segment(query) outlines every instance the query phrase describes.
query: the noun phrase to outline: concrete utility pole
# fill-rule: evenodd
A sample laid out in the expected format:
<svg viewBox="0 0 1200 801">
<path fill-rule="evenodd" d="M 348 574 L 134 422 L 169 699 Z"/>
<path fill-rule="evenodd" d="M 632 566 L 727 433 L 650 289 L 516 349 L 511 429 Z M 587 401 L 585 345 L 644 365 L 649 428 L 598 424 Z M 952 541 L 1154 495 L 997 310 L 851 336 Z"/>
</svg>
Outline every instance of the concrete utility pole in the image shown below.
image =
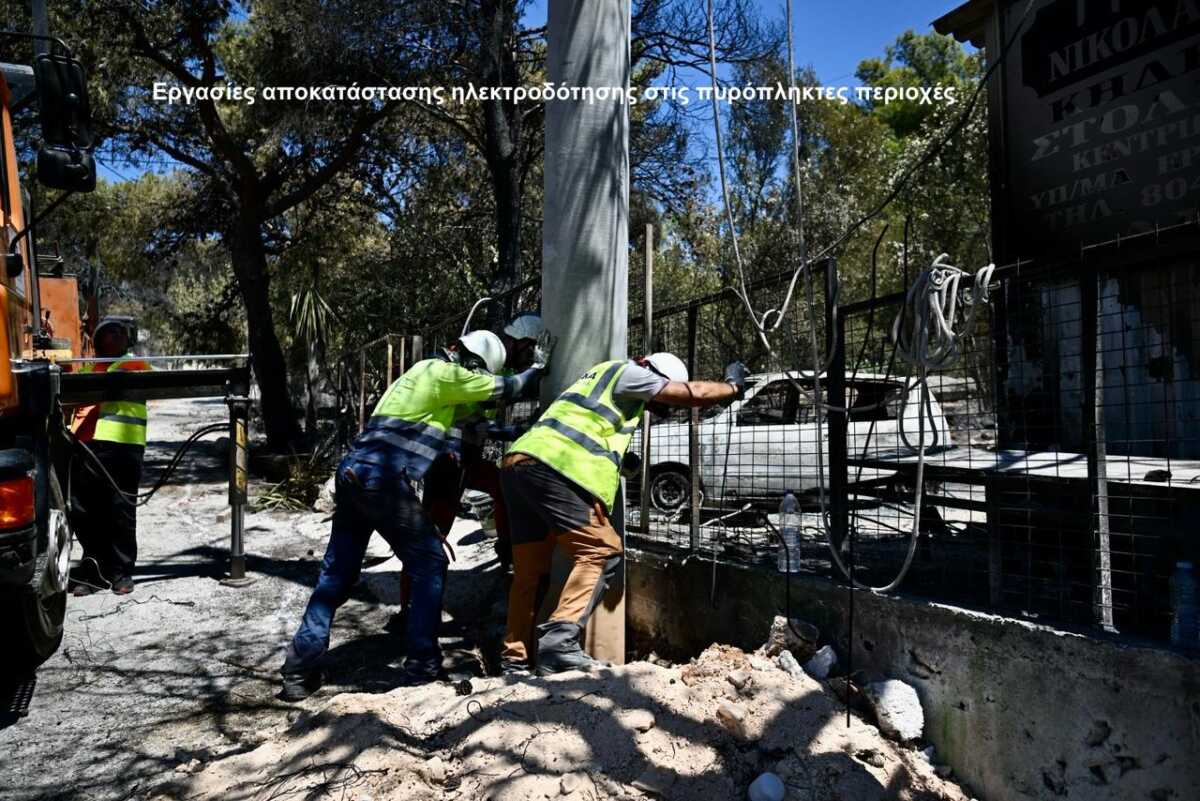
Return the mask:
<svg viewBox="0 0 1200 801">
<path fill-rule="evenodd" d="M 629 172 L 628 109 L 622 98 L 601 101 L 555 100 L 546 103 L 542 300 L 542 314 L 548 328 L 560 339 L 547 377 L 542 383 L 543 400 L 547 403 L 593 364 L 627 355 L 627 273 Z M 621 95 L 629 84 L 630 0 L 554 0 L 548 4 L 548 79 L 557 87 L 621 88 Z M 623 581 L 619 577 L 589 626 L 587 643 L 594 656 L 619 663 L 624 661 Z M 613 520 L 623 532 L 623 501 L 619 499 L 613 511 Z"/>
</svg>

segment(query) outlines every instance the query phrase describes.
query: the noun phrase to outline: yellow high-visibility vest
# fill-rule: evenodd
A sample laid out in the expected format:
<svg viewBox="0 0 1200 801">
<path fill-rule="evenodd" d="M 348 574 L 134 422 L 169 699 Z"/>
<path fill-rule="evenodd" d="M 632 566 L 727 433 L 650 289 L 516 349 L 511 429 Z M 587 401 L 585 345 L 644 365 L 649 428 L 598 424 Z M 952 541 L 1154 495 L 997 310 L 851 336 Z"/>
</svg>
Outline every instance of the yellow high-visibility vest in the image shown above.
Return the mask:
<svg viewBox="0 0 1200 801">
<path fill-rule="evenodd" d="M 623 410 L 614 400 L 613 391 L 620 376 L 630 364 L 626 359 L 597 364 L 557 397 L 534 426 L 514 443 L 511 450 L 532 456 L 555 470 L 603 502 L 607 510 L 611 511 L 619 483 L 621 463 L 641 419 L 644 402 Z"/>
</svg>

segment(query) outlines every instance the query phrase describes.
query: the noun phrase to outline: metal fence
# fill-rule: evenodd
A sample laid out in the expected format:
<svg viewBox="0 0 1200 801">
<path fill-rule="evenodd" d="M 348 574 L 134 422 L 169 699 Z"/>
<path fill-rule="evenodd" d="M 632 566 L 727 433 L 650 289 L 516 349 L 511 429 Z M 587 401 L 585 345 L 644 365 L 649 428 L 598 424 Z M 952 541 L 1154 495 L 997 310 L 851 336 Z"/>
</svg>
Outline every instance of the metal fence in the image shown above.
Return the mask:
<svg viewBox="0 0 1200 801">
<path fill-rule="evenodd" d="M 778 570 L 780 505 L 787 491 L 799 498 L 800 538 L 785 565 L 797 572 L 846 581 L 832 558 L 830 541 L 858 583 L 882 586 L 898 574 L 915 546 L 902 590 L 909 594 L 1057 625 L 1168 642 L 1172 618 L 1170 580 L 1178 562 L 1200 559 L 1200 293 L 1200 244 L 1194 227 L 1090 248 L 1069 260 L 998 267 L 954 368 L 931 375 L 925 408 L 911 367 L 896 356 L 891 326 L 904 301 L 903 293 L 857 300 L 837 298 L 838 266 L 830 260 L 815 270 L 812 286 L 802 280 L 768 351 L 759 340 L 740 299 L 729 290 L 653 312 L 650 348 L 679 354 L 695 378 L 718 379 L 728 361 L 742 358 L 754 373 L 747 396 L 728 407 L 676 413 L 652 425 L 649 452 L 642 455 L 650 477 L 645 500 L 636 480 L 628 483 L 628 528 L 631 544 L 677 557 L 697 555 Z M 366 409 L 412 357 L 457 337 L 469 313 L 465 310 L 414 337 L 384 338 L 358 356 L 360 410 Z M 748 291 L 759 313 L 781 304 L 791 274 L 754 281 Z M 536 284 L 524 284 L 509 307 L 538 309 Z M 630 319 L 630 355 L 643 352 L 643 319 Z M 926 444 L 920 510 L 915 506 L 919 443 Z M 821 406 L 814 405 L 814 338 L 817 362 L 828 367 L 818 378 Z M 529 402 L 509 413 L 514 419 L 533 418 L 537 406 Z"/>
<path fill-rule="evenodd" d="M 631 535 L 643 546 L 685 555 L 700 554 L 777 569 L 780 551 L 775 534 L 781 497 L 790 490 L 801 500 L 801 538 L 791 569 L 844 581 L 827 539 L 862 585 L 885 585 L 903 569 L 917 527 L 914 556 L 901 589 L 915 595 L 1058 625 L 1168 641 L 1172 617 L 1170 579 L 1178 562 L 1196 561 L 1200 498 L 1200 255 L 1192 229 L 1089 248 L 1069 261 L 1009 265 L 995 270 L 989 303 L 981 307 L 955 367 L 930 376 L 930 410 L 922 432 L 914 370 L 895 356 L 891 326 L 904 301 L 903 293 L 818 309 L 823 324 L 834 331 L 830 368 L 820 379 L 827 420 L 819 432 L 809 373 L 813 363 L 805 312 L 779 334 L 779 357 L 755 361 L 756 378 L 745 399 L 726 409 L 657 424 L 651 434 L 649 502 L 643 504 L 632 489 Z M 733 296 L 718 296 L 654 315 L 654 342 L 694 358 L 698 377 L 713 376 L 726 357 L 754 351 L 734 321 L 745 314 Z M 919 517 L 915 482 L 921 441 L 927 446 Z M 778 296 L 780 286 L 767 284 L 760 291 Z M 832 264 L 828 293 L 837 281 Z"/>
</svg>

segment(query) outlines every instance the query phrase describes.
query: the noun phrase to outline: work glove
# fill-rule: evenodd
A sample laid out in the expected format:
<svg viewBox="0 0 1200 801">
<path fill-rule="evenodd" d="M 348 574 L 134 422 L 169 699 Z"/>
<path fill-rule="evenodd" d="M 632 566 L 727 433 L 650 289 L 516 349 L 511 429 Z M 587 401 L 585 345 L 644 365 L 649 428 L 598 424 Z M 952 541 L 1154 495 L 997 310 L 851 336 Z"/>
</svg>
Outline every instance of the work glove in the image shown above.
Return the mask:
<svg viewBox="0 0 1200 801">
<path fill-rule="evenodd" d="M 748 370 L 744 363 L 735 360 L 727 366 L 724 375 L 724 381 L 730 384 L 737 389 L 739 396 L 744 393 L 748 374 Z"/>
<path fill-rule="evenodd" d="M 553 351 L 558 339 L 547 330 L 543 330 L 537 340 L 534 350 L 534 357 L 530 368 L 543 372 L 546 370 Z"/>
</svg>

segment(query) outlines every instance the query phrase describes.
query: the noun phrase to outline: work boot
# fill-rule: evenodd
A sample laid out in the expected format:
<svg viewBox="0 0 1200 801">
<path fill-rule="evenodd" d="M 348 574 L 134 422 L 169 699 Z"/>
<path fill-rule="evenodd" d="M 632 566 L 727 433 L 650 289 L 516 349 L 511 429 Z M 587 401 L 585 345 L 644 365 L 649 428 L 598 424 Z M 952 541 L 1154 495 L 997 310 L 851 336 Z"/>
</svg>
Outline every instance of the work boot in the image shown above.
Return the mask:
<svg viewBox="0 0 1200 801">
<path fill-rule="evenodd" d="M 82 597 L 87 596 L 99 591 L 99 588 L 90 584 L 73 580 L 71 583 L 71 594 L 76 597 Z"/>
<path fill-rule="evenodd" d="M 111 587 L 112 592 L 116 594 L 123 595 L 129 594 L 133 592 L 135 585 L 131 577 L 127 576 L 119 576 L 113 580 Z"/>
<path fill-rule="evenodd" d="M 504 677 L 525 678 L 532 675 L 530 668 L 526 662 L 515 660 L 502 660 L 500 666 L 500 675 Z"/>
<path fill-rule="evenodd" d="M 69 584 L 72 595 L 79 597 L 86 596 L 111 587 L 110 583 L 104 578 L 96 560 L 90 557 L 84 557 L 78 564 L 69 571 Z"/>
<path fill-rule="evenodd" d="M 407 610 L 402 609 L 390 616 L 390 617 L 384 626 L 384 630 L 390 633 L 401 635 L 405 634 L 407 623 Z"/>
<path fill-rule="evenodd" d="M 583 631 L 578 624 L 567 621 L 550 621 L 538 626 L 537 661 L 537 676 L 547 676 L 570 670 L 592 670 L 607 666 L 607 663 L 595 659 L 585 653 L 581 648 L 580 641 Z"/>
<path fill-rule="evenodd" d="M 294 702 L 300 701 L 310 696 L 320 688 L 322 681 L 320 672 L 316 670 L 294 673 L 284 673 L 282 679 L 282 688 L 279 696 L 283 701 Z"/>
</svg>

